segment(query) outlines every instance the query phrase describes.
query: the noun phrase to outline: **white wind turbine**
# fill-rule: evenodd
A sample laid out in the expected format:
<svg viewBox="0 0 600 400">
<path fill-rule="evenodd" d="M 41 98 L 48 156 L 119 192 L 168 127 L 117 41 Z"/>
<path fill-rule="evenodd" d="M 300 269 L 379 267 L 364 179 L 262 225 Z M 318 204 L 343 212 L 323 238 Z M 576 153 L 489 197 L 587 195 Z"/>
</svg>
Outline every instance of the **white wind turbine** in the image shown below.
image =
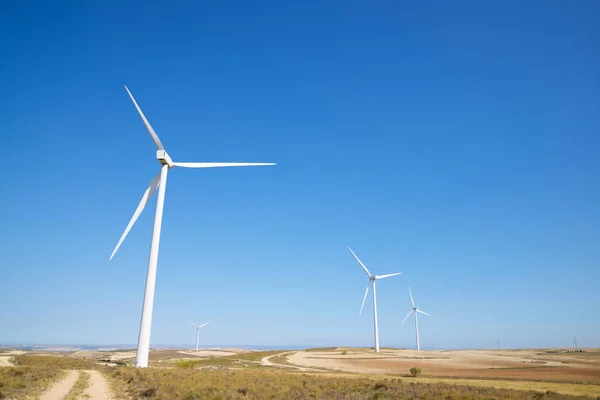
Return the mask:
<svg viewBox="0 0 600 400">
<path fill-rule="evenodd" d="M 275 163 L 233 163 L 199 162 L 173 162 L 165 150 L 160 140 L 141 110 L 128 88 L 124 86 L 143 121 L 157 149 L 156 156 L 161 165 L 161 171 L 152 179 L 130 221 L 111 255 L 111 260 L 150 199 L 158 188 L 158 195 L 155 214 L 150 253 L 139 336 L 136 360 L 136 367 L 144 368 L 148 366 L 148 362 L 153 304 L 160 238 L 167 174 L 170 169 L 176 167 L 195 168 L 258 166 L 275 165 Z"/>
<path fill-rule="evenodd" d="M 198 352 L 199 338 L 199 334 L 200 328 L 201 328 L 210 323 L 210 321 L 207 322 L 201 325 L 198 325 L 193 322 L 190 320 L 188 321 L 196 327 L 196 352 Z"/>
<path fill-rule="evenodd" d="M 402 274 L 400 273 L 395 273 L 383 275 L 371 275 L 371 274 L 366 267 L 356 255 L 349 246 L 348 248 L 350 251 L 361 266 L 369 278 L 369 283 L 366 289 L 365 293 L 359 314 L 361 314 L 366 299 L 368 294 L 369 288 L 372 284 L 373 290 L 373 303 L 374 325 L 374 332 L 375 352 L 379 352 L 379 340 L 378 327 L 377 312 L 376 289 L 376 280 L 390 277 Z"/>
<path fill-rule="evenodd" d="M 420 350 L 419 334 L 418 325 L 418 318 L 417 314 L 420 313 L 425 315 L 430 316 L 430 315 L 418 309 L 414 302 L 410 288 L 409 289 L 409 293 L 411 301 L 412 307 L 412 308 L 406 316 L 402 322 L 403 323 L 409 317 L 411 313 L 414 313 L 415 319 L 416 336 L 416 340 L 417 350 Z"/>
</svg>

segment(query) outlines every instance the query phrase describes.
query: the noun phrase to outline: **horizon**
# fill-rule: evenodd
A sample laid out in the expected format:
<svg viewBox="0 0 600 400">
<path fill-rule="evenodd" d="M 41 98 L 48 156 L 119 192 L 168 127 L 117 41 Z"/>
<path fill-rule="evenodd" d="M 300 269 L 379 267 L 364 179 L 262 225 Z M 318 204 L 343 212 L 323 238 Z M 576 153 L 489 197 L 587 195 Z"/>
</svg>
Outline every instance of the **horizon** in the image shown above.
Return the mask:
<svg viewBox="0 0 600 400">
<path fill-rule="evenodd" d="M 121 350 L 125 349 L 135 351 L 137 347 L 137 343 L 127 344 L 118 344 L 114 343 L 102 344 L 66 343 L 44 344 L 18 343 L 20 344 L 0 343 L 0 348 L 31 350 L 39 348 L 42 350 L 51 349 L 47 351 L 64 351 L 55 349 L 57 348 L 89 350 L 106 351 L 110 351 L 110 349 L 117 349 Z M 353 345 L 349 344 L 335 345 L 312 346 L 292 344 L 275 344 L 271 345 L 265 344 L 199 344 L 199 349 L 216 349 L 235 348 L 247 350 L 299 350 L 315 348 L 363 348 L 368 349 L 374 347 Z M 445 347 L 432 347 L 422 346 L 421 351 L 449 351 L 472 350 L 492 350 L 496 351 L 511 350 L 559 349 L 572 349 L 576 347 L 572 346 L 527 347 Z M 195 349 L 195 343 L 187 345 L 185 344 L 151 344 L 150 349 Z M 391 349 L 414 350 L 414 344 L 407 345 L 396 345 L 382 346 L 381 349 Z M 587 349 L 600 349 L 600 347 L 578 345 L 576 348 L 580 350 Z"/>
</svg>

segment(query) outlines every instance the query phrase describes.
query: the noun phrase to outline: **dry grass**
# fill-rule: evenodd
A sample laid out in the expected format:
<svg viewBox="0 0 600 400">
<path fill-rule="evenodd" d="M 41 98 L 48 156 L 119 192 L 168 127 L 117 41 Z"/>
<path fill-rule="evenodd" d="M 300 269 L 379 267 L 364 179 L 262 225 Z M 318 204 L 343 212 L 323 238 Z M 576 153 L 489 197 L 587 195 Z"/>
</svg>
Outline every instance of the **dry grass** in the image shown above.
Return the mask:
<svg viewBox="0 0 600 400">
<path fill-rule="evenodd" d="M 228 358 L 241 360 L 252 361 L 259 361 L 265 357 L 274 355 L 289 351 L 290 350 L 275 350 L 273 351 L 256 351 L 245 353 L 240 354 L 233 356 L 225 357 L 223 358 Z"/>
<path fill-rule="evenodd" d="M 54 366 L 43 367 L 21 366 L 5 367 L 0 368 L 0 399 L 21 399 L 41 394 L 45 390 L 50 387 L 51 384 L 64 376 L 65 372 Z"/>
<path fill-rule="evenodd" d="M 571 383 L 542 382 L 509 380 L 499 380 L 495 379 L 491 380 L 483 379 L 439 378 L 428 378 L 418 377 L 418 382 L 436 384 L 441 383 L 449 385 L 464 385 L 476 387 L 491 387 L 501 389 L 532 390 L 542 392 L 550 391 L 573 396 L 588 396 L 594 398 L 600 395 L 600 385 L 594 385 Z"/>
<path fill-rule="evenodd" d="M 90 372 L 80 371 L 79 376 L 77 380 L 69 392 L 63 400 L 78 400 L 83 394 L 85 390 L 89 385 L 91 377 Z"/>
<path fill-rule="evenodd" d="M 462 386 L 439 383 L 416 383 L 409 379 L 384 379 L 346 378 L 333 375 L 329 376 L 293 373 L 271 370 L 201 371 L 189 369 L 137 369 L 129 367 L 113 368 L 109 373 L 124 389 L 130 397 L 137 399 L 172 400 L 215 399 L 350 399 L 354 400 L 371 399 L 412 399 L 416 398 L 433 399 L 480 399 L 487 398 L 516 400 L 537 399 L 576 399 L 576 397 L 549 392 L 518 391 L 486 387 Z M 590 397 L 578 397 L 585 400 Z"/>
<path fill-rule="evenodd" d="M 212 358 L 208 359 L 191 360 L 189 359 L 176 361 L 175 365 L 180 368 L 194 369 L 195 368 L 222 369 L 245 369 L 250 368 L 254 369 L 261 368 L 268 368 L 258 362 L 226 358 Z"/>
<path fill-rule="evenodd" d="M 93 361 L 85 359 L 81 359 L 63 355 L 34 355 L 27 354 L 23 355 L 14 356 L 14 364 L 17 366 L 21 366 L 40 367 L 75 370 L 84 369 L 98 369 L 99 364 Z"/>
</svg>

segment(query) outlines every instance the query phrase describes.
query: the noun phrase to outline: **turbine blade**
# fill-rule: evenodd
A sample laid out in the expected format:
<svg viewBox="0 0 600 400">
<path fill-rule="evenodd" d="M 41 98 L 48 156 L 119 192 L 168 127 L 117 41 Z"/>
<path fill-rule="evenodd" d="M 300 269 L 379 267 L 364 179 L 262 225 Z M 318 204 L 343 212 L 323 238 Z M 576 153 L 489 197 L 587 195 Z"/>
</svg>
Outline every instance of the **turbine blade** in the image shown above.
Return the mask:
<svg viewBox="0 0 600 400">
<path fill-rule="evenodd" d="M 190 320 L 188 320 L 190 323 L 197 327 L 199 326 L 197 325 L 193 322 Z"/>
<path fill-rule="evenodd" d="M 380 275 L 376 276 L 376 279 L 381 279 L 390 277 L 402 274 L 403 273 L 391 273 L 393 274 Z"/>
<path fill-rule="evenodd" d="M 362 313 L 362 311 L 368 294 L 369 288 L 369 287 L 371 283 L 369 282 L 368 286 L 367 286 L 363 300 L 359 314 L 360 316 Z"/>
<path fill-rule="evenodd" d="M 151 126 L 131 93 L 127 87 L 126 85 L 125 88 L 127 91 L 136 108 L 142 119 L 150 134 L 152 139 L 158 150 L 164 150 L 164 148 L 161 142 L 156 133 Z"/>
<path fill-rule="evenodd" d="M 355 258 L 361 266 L 365 272 L 370 278 L 372 276 L 366 267 L 356 255 L 349 246 L 348 248 L 351 252 Z"/>
<path fill-rule="evenodd" d="M 226 163 L 204 162 L 176 162 L 172 165 L 177 167 L 192 168 L 203 168 L 226 167 L 236 167 L 257 166 L 269 166 L 276 165 L 276 163 Z"/>
<path fill-rule="evenodd" d="M 417 309 L 417 313 L 418 312 L 425 315 L 430 316 L 432 316 L 422 311 Z"/>
<path fill-rule="evenodd" d="M 124 232 L 110 257 L 111 261 L 122 243 L 141 213 L 152 196 L 158 187 L 160 183 L 160 177 L 162 172 L 162 168 L 160 173 L 153 178 L 149 186 L 146 190 L 140 202 Z"/>
<path fill-rule="evenodd" d="M 410 310 L 409 312 L 405 317 L 402 322 L 402 323 L 405 322 L 405 321 L 410 315 L 413 311 L 414 310 Z"/>
<path fill-rule="evenodd" d="M 211 322 L 212 321 L 209 321 L 199 326 L 198 328 L 201 328 L 205 326 Z"/>
<path fill-rule="evenodd" d="M 414 308 L 415 306 L 411 291 L 410 290 L 410 286 L 409 289 L 409 293 L 411 301 L 412 307 Z"/>
</svg>

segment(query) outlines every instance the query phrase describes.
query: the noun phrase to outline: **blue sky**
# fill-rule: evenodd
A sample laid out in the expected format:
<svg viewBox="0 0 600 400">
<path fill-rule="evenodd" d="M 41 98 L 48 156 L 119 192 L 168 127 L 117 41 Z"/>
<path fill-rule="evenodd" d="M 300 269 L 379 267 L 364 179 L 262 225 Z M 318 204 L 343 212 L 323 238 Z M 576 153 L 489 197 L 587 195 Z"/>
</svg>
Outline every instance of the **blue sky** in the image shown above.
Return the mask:
<svg viewBox="0 0 600 400">
<path fill-rule="evenodd" d="M 195 332 L 187 320 L 214 322 L 202 330 L 202 344 L 372 345 L 372 306 L 369 298 L 361 318 L 358 314 L 367 279 L 346 248 L 349 244 L 373 273 L 404 272 L 378 284 L 381 345 L 414 346 L 413 323 L 399 324 L 409 308 L 409 284 L 419 306 L 433 316 L 420 318 L 422 347 L 503 347 L 570 346 L 575 335 L 582 346 L 600 346 L 600 250 L 599 177 L 600 171 L 600 28 L 597 23 L 600 2 L 583 1 L 329 2 L 125 2 L 113 5 L 97 2 L 3 2 L 0 14 L 0 133 L 3 143 L 0 267 L 0 343 L 133 343 L 137 340 L 155 201 L 151 202 L 111 263 L 108 258 L 150 180 L 159 170 L 154 146 L 122 85 L 128 85 L 171 156 L 178 161 L 232 161 L 277 162 L 277 167 L 171 171 L 168 180 L 152 330 L 152 344 L 192 344 Z"/>
</svg>

